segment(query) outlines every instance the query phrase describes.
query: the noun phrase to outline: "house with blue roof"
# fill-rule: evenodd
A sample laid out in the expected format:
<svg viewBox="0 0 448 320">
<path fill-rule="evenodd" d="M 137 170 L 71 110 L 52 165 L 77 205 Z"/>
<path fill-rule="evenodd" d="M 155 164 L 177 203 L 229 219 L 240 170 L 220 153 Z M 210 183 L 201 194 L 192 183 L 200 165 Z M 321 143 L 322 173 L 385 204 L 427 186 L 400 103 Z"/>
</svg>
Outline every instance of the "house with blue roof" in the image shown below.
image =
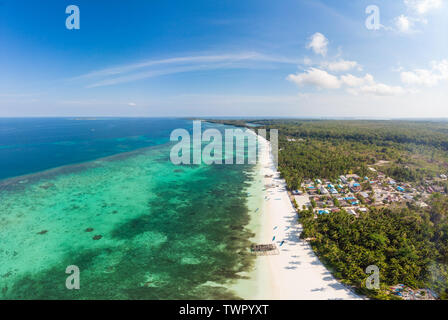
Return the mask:
<svg viewBox="0 0 448 320">
<path fill-rule="evenodd" d="M 361 189 L 361 185 L 358 183 L 353 183 L 353 185 L 349 188 L 354 192 L 359 192 Z"/>
</svg>

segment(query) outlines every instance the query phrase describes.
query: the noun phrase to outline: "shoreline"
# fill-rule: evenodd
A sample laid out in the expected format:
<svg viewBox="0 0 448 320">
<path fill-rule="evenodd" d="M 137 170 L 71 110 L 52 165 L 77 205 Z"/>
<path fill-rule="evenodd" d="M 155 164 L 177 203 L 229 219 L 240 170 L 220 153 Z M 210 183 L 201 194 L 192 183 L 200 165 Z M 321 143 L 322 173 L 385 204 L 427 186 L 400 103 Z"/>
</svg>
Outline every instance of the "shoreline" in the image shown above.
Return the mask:
<svg viewBox="0 0 448 320">
<path fill-rule="evenodd" d="M 291 203 L 284 181 L 280 179 L 279 174 L 273 164 L 269 142 L 258 135 L 258 143 L 261 148 L 260 157 L 257 164 L 254 184 L 250 189 L 255 190 L 259 189 L 260 193 L 251 198 L 248 205 L 251 213 L 251 222 L 248 227 L 256 235 L 252 240 L 258 244 L 275 244 L 279 250 L 279 255 L 257 256 L 253 270 L 243 275 L 249 278 L 241 280 L 231 287 L 241 298 L 249 300 L 333 300 L 346 299 L 351 300 L 363 298 L 336 280 L 320 261 L 308 242 L 299 238 L 303 227 L 299 224 L 297 214 Z M 257 198 L 260 203 L 259 211 L 254 212 L 254 203 L 256 206 Z M 268 185 L 274 185 L 270 188 L 264 188 Z"/>
</svg>

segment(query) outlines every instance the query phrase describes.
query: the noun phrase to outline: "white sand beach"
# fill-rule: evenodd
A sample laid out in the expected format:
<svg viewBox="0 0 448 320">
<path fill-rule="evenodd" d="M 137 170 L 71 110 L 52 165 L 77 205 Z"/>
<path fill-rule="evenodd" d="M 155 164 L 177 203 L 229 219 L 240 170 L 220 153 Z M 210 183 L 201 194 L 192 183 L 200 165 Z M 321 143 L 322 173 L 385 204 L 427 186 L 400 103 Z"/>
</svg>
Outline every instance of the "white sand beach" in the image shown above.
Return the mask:
<svg viewBox="0 0 448 320">
<path fill-rule="evenodd" d="M 254 215 L 259 215 L 258 224 L 253 231 L 257 233 L 255 240 L 258 244 L 265 244 L 276 243 L 280 255 L 258 256 L 256 262 L 255 270 L 250 274 L 250 279 L 240 281 L 238 285 L 238 295 L 245 299 L 262 299 L 275 300 L 279 299 L 294 300 L 363 299 L 337 281 L 323 265 L 314 253 L 309 243 L 300 239 L 301 227 L 297 220 L 297 215 L 287 194 L 285 183 L 280 178 L 271 158 L 270 144 L 266 139 L 260 138 L 258 143 L 262 149 L 259 161 L 260 171 L 260 179 L 264 185 L 273 185 L 273 187 L 265 189 L 261 206 Z"/>
</svg>

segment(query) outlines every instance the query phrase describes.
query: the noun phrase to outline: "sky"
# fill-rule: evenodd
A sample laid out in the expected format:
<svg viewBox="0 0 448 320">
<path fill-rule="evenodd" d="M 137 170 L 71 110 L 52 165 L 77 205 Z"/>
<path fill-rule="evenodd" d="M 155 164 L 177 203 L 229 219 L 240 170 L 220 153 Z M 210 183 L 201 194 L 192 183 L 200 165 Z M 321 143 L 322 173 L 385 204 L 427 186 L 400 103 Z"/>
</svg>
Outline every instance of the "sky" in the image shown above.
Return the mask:
<svg viewBox="0 0 448 320">
<path fill-rule="evenodd" d="M 199 116 L 235 117 L 407 118 L 420 117 L 429 118 L 448 117 L 448 0 L 284 0 L 280 1 L 266 0 L 122 1 L 88 0 L 0 0 L 0 117 L 98 116 L 149 117 L 170 117 Z M 73 25 L 72 11 L 65 12 L 70 4 L 79 8 L 79 28 L 67 29 L 66 19 Z"/>
</svg>

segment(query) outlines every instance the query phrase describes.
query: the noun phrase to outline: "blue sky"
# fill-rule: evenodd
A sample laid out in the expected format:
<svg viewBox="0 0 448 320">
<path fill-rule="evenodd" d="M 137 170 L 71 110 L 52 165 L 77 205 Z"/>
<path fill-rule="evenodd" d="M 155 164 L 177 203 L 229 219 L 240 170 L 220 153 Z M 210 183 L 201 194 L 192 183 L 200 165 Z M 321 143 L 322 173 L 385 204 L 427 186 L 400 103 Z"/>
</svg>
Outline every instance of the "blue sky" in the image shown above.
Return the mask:
<svg viewBox="0 0 448 320">
<path fill-rule="evenodd" d="M 40 1 L 0 0 L 0 116 L 229 116 L 360 117 L 380 118 L 399 117 L 448 117 L 448 0 L 408 0 L 380 1 L 318 0 L 170 1 L 44 0 Z M 80 10 L 80 30 L 67 30 L 65 8 L 76 4 Z M 377 5 L 381 22 L 380 30 L 370 30 L 365 27 L 366 9 L 370 5 Z"/>
</svg>

